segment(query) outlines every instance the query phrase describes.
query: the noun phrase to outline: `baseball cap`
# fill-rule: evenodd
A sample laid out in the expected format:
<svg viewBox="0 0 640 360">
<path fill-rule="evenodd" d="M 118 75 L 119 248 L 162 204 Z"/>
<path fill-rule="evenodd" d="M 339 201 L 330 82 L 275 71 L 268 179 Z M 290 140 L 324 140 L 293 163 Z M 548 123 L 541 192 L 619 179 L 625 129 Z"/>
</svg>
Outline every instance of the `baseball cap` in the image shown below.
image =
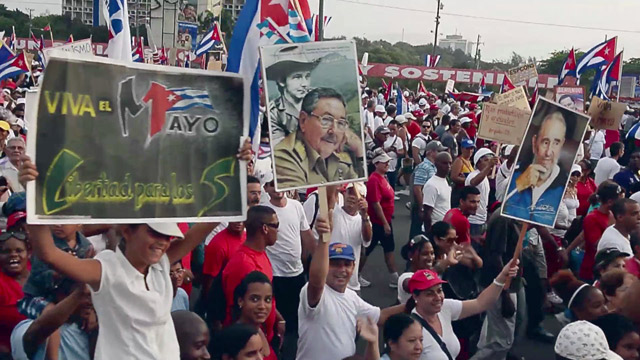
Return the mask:
<svg viewBox="0 0 640 360">
<path fill-rule="evenodd" d="M 438 105 L 434 104 L 433 103 L 430 107 L 430 110 L 438 110 L 440 109 Z"/>
<path fill-rule="evenodd" d="M 167 236 L 180 238 L 184 238 L 183 234 L 176 223 L 147 223 L 148 226 L 155 231 L 159 233 Z"/>
<path fill-rule="evenodd" d="M 13 213 L 7 218 L 7 226 L 6 224 L 7 229 L 8 229 L 16 225 L 17 222 L 23 219 L 26 219 L 27 215 L 26 212 L 22 211 L 18 211 Z"/>
<path fill-rule="evenodd" d="M 403 115 L 406 119 L 416 120 L 416 117 L 410 112 L 408 112 Z"/>
<path fill-rule="evenodd" d="M 426 151 L 445 151 L 449 149 L 443 145 L 440 141 L 436 140 L 432 140 L 432 141 L 428 143 L 426 147 Z"/>
<path fill-rule="evenodd" d="M 418 103 L 419 106 L 426 106 L 428 103 L 426 99 L 422 98 L 421 98 Z"/>
<path fill-rule="evenodd" d="M 509 156 L 515 147 L 515 145 L 505 145 L 504 148 L 503 152 L 504 156 Z"/>
<path fill-rule="evenodd" d="M 382 105 L 376 105 L 374 112 L 386 112 L 385 107 Z"/>
<path fill-rule="evenodd" d="M 490 149 L 484 148 L 479 148 L 474 155 L 474 164 L 478 164 L 477 163 L 482 157 L 487 156 L 495 156 L 495 154 Z"/>
<path fill-rule="evenodd" d="M 408 122 L 408 121 L 405 116 L 401 115 L 397 115 L 395 118 L 395 119 L 398 123 L 403 124 L 407 122 Z"/>
<path fill-rule="evenodd" d="M 361 196 L 366 197 L 367 191 L 366 185 L 362 182 L 351 182 L 353 183 L 349 183 L 346 187 L 346 189 L 352 188 L 356 188 L 355 189 Z"/>
<path fill-rule="evenodd" d="M 339 243 L 336 242 L 329 245 L 329 259 L 343 259 L 353 261 L 355 261 L 355 256 L 354 252 L 353 247 L 347 244 Z"/>
<path fill-rule="evenodd" d="M 375 130 L 375 134 L 379 133 L 388 134 L 390 133 L 390 131 L 388 127 L 384 125 L 381 125 Z"/>
<path fill-rule="evenodd" d="M 387 162 L 391 160 L 390 156 L 383 150 L 382 150 L 375 155 L 372 160 L 372 163 L 375 164 L 379 162 Z"/>
<path fill-rule="evenodd" d="M 422 117 L 426 114 L 420 109 L 413 111 L 412 114 L 413 116 L 418 117 Z"/>
<path fill-rule="evenodd" d="M 411 293 L 418 291 L 426 290 L 436 285 L 446 283 L 448 282 L 439 278 L 437 273 L 431 270 L 424 269 L 418 271 L 413 274 L 409 280 L 408 286 Z"/>
<path fill-rule="evenodd" d="M 469 104 L 468 109 L 472 111 L 477 109 L 478 108 L 478 104 L 474 103 L 470 103 L 472 104 Z"/>
<path fill-rule="evenodd" d="M 461 125 L 467 123 L 472 122 L 472 119 L 468 117 L 464 117 L 459 120 Z"/>
<path fill-rule="evenodd" d="M 365 98 L 369 98 L 369 96 L 365 93 L 363 93 L 362 96 L 363 100 Z"/>
<path fill-rule="evenodd" d="M 24 98 L 18 98 L 16 101 L 16 105 L 26 104 L 26 99 Z"/>
<path fill-rule="evenodd" d="M 587 321 L 579 320 L 566 325 L 559 333 L 555 343 L 554 350 L 556 354 L 571 360 L 622 360 L 622 357 L 609 349 L 607 339 L 603 331 L 597 326 Z"/>
<path fill-rule="evenodd" d="M 461 146 L 463 148 L 470 148 L 475 147 L 475 144 L 473 140 L 469 139 L 464 139 L 463 141 L 462 139 Z"/>
<path fill-rule="evenodd" d="M 577 164 L 573 164 L 571 168 L 570 174 L 573 174 L 575 172 L 579 172 L 581 176 L 582 174 L 582 167 Z"/>
<path fill-rule="evenodd" d="M 7 131 L 11 130 L 10 129 L 10 125 L 7 121 L 1 120 L 0 121 L 0 129 Z"/>
<path fill-rule="evenodd" d="M 594 269 L 598 270 L 604 268 L 616 259 L 622 257 L 626 258 L 630 256 L 630 254 L 620 251 L 615 248 L 606 248 L 598 251 L 595 257 L 594 265 Z"/>
</svg>

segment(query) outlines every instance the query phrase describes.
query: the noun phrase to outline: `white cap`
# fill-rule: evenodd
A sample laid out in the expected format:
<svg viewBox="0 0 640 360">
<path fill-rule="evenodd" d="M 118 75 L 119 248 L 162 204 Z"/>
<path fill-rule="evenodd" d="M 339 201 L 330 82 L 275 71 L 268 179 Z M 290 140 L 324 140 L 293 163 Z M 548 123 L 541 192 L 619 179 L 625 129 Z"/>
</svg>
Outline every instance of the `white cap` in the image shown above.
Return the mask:
<svg viewBox="0 0 640 360">
<path fill-rule="evenodd" d="M 461 125 L 467 123 L 472 122 L 472 119 L 468 117 L 464 117 L 460 119 L 459 120 Z"/>
<path fill-rule="evenodd" d="M 407 122 L 408 122 L 408 121 L 405 116 L 401 115 L 397 115 L 395 118 L 395 119 L 398 123 L 403 124 Z"/>
<path fill-rule="evenodd" d="M 15 123 L 15 125 L 17 125 L 21 127 L 22 128 L 26 127 L 25 126 L 24 121 L 22 119 L 18 118 Z"/>
<path fill-rule="evenodd" d="M 555 343 L 554 350 L 556 354 L 569 359 L 592 360 L 624 360 L 619 355 L 609 349 L 607 339 L 603 331 L 597 326 L 587 321 L 581 320 L 566 325 L 559 333 Z"/>
<path fill-rule="evenodd" d="M 168 236 L 180 238 L 184 238 L 183 234 L 176 223 L 149 223 L 148 226 L 155 231 L 161 234 Z"/>
<path fill-rule="evenodd" d="M 408 91 L 404 91 L 403 94 L 403 95 L 405 98 L 409 96 L 410 95 Z"/>
<path fill-rule="evenodd" d="M 577 164 L 573 164 L 571 168 L 570 175 L 575 172 L 579 172 L 581 176 L 582 174 L 582 170 L 581 166 Z"/>
<path fill-rule="evenodd" d="M 16 101 L 16 103 L 17 105 L 26 104 L 26 99 L 24 98 L 18 98 Z"/>
<path fill-rule="evenodd" d="M 382 151 L 372 159 L 372 163 L 375 164 L 379 162 L 387 162 L 391 160 L 391 159 L 387 153 L 383 151 Z"/>
<path fill-rule="evenodd" d="M 504 156 L 509 156 L 515 147 L 515 145 L 506 145 L 504 146 L 504 150 L 503 152 Z"/>
<path fill-rule="evenodd" d="M 386 110 L 384 106 L 382 105 L 376 105 L 374 112 L 386 112 Z"/>
<path fill-rule="evenodd" d="M 355 188 L 356 190 L 361 196 L 366 197 L 367 191 L 366 185 L 362 182 L 352 182 L 354 183 L 349 183 L 346 188 L 347 189 L 351 188 Z"/>
<path fill-rule="evenodd" d="M 476 152 L 473 159 L 475 164 L 483 157 L 488 155 L 495 156 L 495 154 L 490 149 L 486 148 L 481 148 L 476 151 Z"/>
<path fill-rule="evenodd" d="M 428 103 L 426 99 L 422 98 L 421 98 L 418 103 L 419 106 L 426 106 Z"/>
<path fill-rule="evenodd" d="M 405 119 L 416 120 L 416 117 L 410 112 L 408 112 L 403 115 Z"/>
</svg>

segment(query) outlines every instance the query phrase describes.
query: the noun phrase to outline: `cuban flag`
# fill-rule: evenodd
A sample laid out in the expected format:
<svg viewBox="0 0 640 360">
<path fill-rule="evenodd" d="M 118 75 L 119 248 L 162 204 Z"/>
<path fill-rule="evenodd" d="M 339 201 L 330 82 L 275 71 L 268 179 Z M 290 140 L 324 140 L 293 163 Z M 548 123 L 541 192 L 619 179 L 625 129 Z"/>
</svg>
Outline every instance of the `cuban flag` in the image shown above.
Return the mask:
<svg viewBox="0 0 640 360">
<path fill-rule="evenodd" d="M 213 107 L 207 91 L 201 90 L 197 90 L 190 88 L 168 88 L 168 97 L 167 99 L 172 106 L 166 112 L 182 112 L 195 107 L 202 107 L 213 111 Z"/>
<path fill-rule="evenodd" d="M 401 115 L 405 114 L 408 110 L 407 102 L 403 95 L 403 91 L 397 84 L 396 89 L 397 94 L 396 99 L 396 109 L 397 107 L 396 113 L 397 115 Z"/>
<path fill-rule="evenodd" d="M 316 41 L 320 41 L 319 30 L 319 15 L 315 14 L 312 17 L 312 31 L 310 31 L 313 36 L 315 42 Z M 323 31 L 325 31 L 329 24 L 332 18 L 331 16 L 324 16 Z"/>
<path fill-rule="evenodd" d="M 506 74 L 504 74 L 503 80 L 500 91 L 501 94 L 510 90 L 515 89 L 515 87 L 514 85 Z"/>
<path fill-rule="evenodd" d="M 134 62 L 140 62 L 138 63 L 144 62 L 144 55 L 142 45 L 143 40 L 144 39 L 140 38 L 136 41 L 135 37 L 133 37 L 132 40 L 133 46 L 133 50 L 131 56 L 131 60 Z"/>
<path fill-rule="evenodd" d="M 16 38 L 15 29 L 14 29 L 12 34 L 9 38 L 9 42 L 8 44 L 9 48 L 11 48 L 14 52 L 16 49 Z"/>
<path fill-rule="evenodd" d="M 298 14 L 296 10 L 289 9 L 288 13 L 289 25 L 289 37 L 293 43 L 297 43 L 310 42 L 311 40 L 305 24 L 302 20 Z"/>
<path fill-rule="evenodd" d="M 281 35 L 276 27 L 267 19 L 262 22 L 257 25 L 257 26 L 264 37 L 265 37 L 269 40 L 271 44 L 282 44 L 286 43 L 291 42 L 287 37 L 286 39 Z"/>
<path fill-rule="evenodd" d="M 0 41 L 0 63 L 4 63 L 15 56 L 14 52 L 12 51 L 10 47 L 5 44 L 4 41 Z"/>
<path fill-rule="evenodd" d="M 393 79 L 391 79 L 385 88 L 385 100 L 388 102 L 390 100 L 392 91 L 393 85 L 392 86 Z M 384 80 L 383 81 L 384 83 Z"/>
<path fill-rule="evenodd" d="M 418 85 L 417 93 L 420 94 L 422 93 L 423 94 L 427 95 L 429 93 L 424 85 L 422 81 L 420 81 Z"/>
<path fill-rule="evenodd" d="M 0 81 L 6 79 L 14 77 L 25 73 L 29 73 L 29 68 L 27 64 L 24 52 L 23 52 L 1 63 L 0 64 Z"/>
<path fill-rule="evenodd" d="M 615 37 L 597 45 L 585 53 L 576 64 L 576 77 L 580 77 L 587 69 L 599 68 L 612 62 L 615 55 L 617 37 Z"/>
<path fill-rule="evenodd" d="M 109 58 L 131 62 L 132 58 L 131 37 L 128 17 L 127 0 L 104 0 L 103 12 L 109 32 L 109 36 L 108 47 L 106 51 Z"/>
<path fill-rule="evenodd" d="M 199 44 L 195 52 L 195 56 L 197 57 L 202 55 L 209 51 L 217 43 L 222 41 L 219 30 L 218 24 L 214 22 L 210 30 L 204 35 Z"/>
<path fill-rule="evenodd" d="M 484 94 L 475 93 L 467 92 L 460 92 L 456 93 L 452 92 L 449 92 L 449 96 L 456 100 L 457 102 L 464 101 L 466 102 L 477 103 L 482 100 L 485 96 Z"/>
<path fill-rule="evenodd" d="M 558 77 L 558 85 L 561 86 L 567 76 L 572 76 L 576 77 L 576 62 L 575 51 L 573 47 L 567 57 L 561 69 L 560 73 Z"/>
<path fill-rule="evenodd" d="M 440 60 L 441 56 L 442 55 L 437 55 L 433 56 L 429 54 L 428 53 L 425 57 L 425 62 L 424 66 L 429 67 L 436 67 Z"/>
<path fill-rule="evenodd" d="M 596 96 L 608 100 L 608 96 L 607 95 L 609 91 L 610 85 L 612 81 L 620 82 L 621 67 L 623 52 L 617 54 L 610 64 L 607 65 L 601 72 L 599 71 L 594 80 L 594 84 L 592 88 L 592 93 Z"/>
</svg>

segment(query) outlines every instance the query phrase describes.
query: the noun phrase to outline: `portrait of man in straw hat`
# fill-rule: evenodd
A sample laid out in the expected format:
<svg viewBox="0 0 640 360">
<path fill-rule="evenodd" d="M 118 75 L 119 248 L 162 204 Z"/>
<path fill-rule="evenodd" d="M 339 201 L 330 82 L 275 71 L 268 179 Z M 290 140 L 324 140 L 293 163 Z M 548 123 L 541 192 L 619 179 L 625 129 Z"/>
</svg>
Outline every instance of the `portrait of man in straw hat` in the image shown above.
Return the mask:
<svg viewBox="0 0 640 360">
<path fill-rule="evenodd" d="M 281 49 L 275 54 L 274 59 L 276 62 L 266 68 L 266 73 L 267 79 L 275 81 L 280 95 L 278 98 L 271 102 L 269 108 L 272 133 L 272 147 L 284 139 L 283 138 L 297 130 L 298 124 L 298 116 L 303 98 L 311 89 L 311 72 L 318 64 L 317 60 L 311 61 L 301 57 L 292 51 L 298 50 L 298 46 L 289 46 Z"/>
</svg>

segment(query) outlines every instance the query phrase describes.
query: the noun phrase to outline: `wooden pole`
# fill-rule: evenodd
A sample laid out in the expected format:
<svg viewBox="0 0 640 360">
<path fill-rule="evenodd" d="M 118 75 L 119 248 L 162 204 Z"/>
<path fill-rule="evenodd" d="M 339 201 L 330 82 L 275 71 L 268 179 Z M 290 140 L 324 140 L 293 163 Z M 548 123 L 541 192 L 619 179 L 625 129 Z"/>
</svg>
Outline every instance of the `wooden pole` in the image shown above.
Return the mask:
<svg viewBox="0 0 640 360">
<path fill-rule="evenodd" d="M 516 266 L 516 262 L 520 257 L 522 251 L 524 238 L 528 230 L 529 224 L 525 222 L 523 222 L 519 235 L 518 241 L 512 258 L 512 267 Z M 505 284 L 504 289 L 508 289 L 510 286 L 512 278 L 508 278 L 505 282 Z"/>
<path fill-rule="evenodd" d="M 319 201 L 319 209 L 318 207 L 319 212 L 318 216 L 321 216 L 328 219 L 329 212 L 327 192 L 327 187 L 318 187 L 318 197 L 317 201 Z M 328 243 L 330 240 L 330 233 L 323 233 L 320 240 L 324 243 Z"/>
</svg>

